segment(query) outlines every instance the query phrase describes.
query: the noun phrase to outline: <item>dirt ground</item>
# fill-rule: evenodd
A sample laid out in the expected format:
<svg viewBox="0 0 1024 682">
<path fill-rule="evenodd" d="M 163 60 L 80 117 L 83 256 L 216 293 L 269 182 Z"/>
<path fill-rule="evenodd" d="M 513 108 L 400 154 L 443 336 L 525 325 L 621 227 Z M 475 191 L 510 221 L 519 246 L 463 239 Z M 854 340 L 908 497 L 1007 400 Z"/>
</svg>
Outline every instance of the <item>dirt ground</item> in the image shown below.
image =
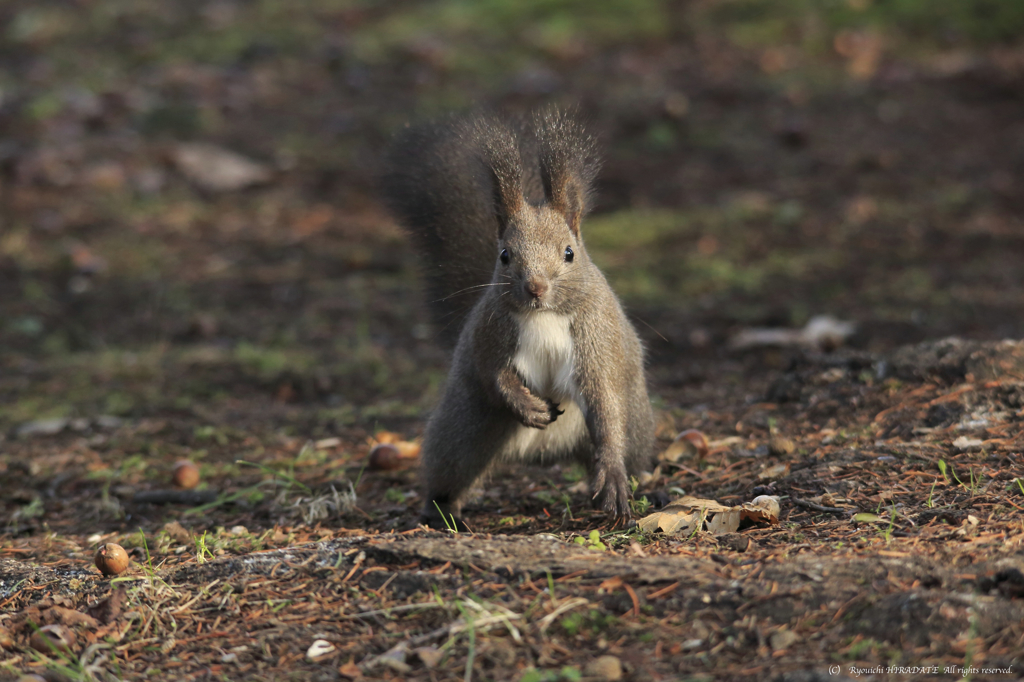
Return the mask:
<svg viewBox="0 0 1024 682">
<path fill-rule="evenodd" d="M 744 15 L 749 2 L 601 2 L 573 31 L 543 3 L 328 2 L 34 3 L 0 6 L 7 39 L 0 57 L 0 680 L 34 672 L 48 680 L 604 680 L 1021 679 L 1024 673 L 1024 343 L 1024 182 L 1024 47 L 1002 35 L 944 33 L 936 43 L 858 19 L 873 3 L 849 2 L 853 15 Z M 387 137 L 404 122 L 476 104 L 522 111 L 553 102 L 579 105 L 607 150 L 596 211 L 582 226 L 589 249 L 622 297 L 646 345 L 661 451 L 685 428 L 705 434 L 709 451 L 661 462 L 639 488 L 741 504 L 763 494 L 780 499 L 780 518 L 727 533 L 654 534 L 613 528 L 589 507 L 575 467 L 500 471 L 465 510 L 472 534 L 417 528 L 416 442 L 444 379 L 447 357 L 435 342 L 416 274 L 417 256 L 379 203 L 373 181 Z M 751 328 L 799 329 L 823 313 L 857 325 L 843 343 L 741 346 Z M 36 628 L 62 624 L 76 639 L 67 652 L 42 655 L 28 644 Z M 92 566 L 97 547 L 113 541 L 128 550 L 133 566 L 114 579 Z M 411 449 L 391 470 L 368 467 L 370 448 L 382 438 Z M 202 482 L 192 493 L 173 489 L 170 472 L 179 459 L 196 463 Z"/>
</svg>

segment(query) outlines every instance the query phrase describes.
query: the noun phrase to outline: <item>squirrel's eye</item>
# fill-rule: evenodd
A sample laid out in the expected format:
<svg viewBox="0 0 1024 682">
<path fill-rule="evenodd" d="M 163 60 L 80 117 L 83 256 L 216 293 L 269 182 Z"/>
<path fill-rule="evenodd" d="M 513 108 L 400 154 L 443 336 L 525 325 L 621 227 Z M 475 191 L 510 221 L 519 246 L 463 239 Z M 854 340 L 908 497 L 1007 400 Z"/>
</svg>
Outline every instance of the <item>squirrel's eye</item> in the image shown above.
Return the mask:
<svg viewBox="0 0 1024 682">
<path fill-rule="evenodd" d="M 510 258 L 507 249 L 503 249 L 500 254 L 500 261 L 505 265 L 509 264 Z"/>
<path fill-rule="evenodd" d="M 567 246 L 564 253 L 564 258 L 565 262 L 572 262 L 574 257 L 574 253 L 571 247 Z"/>
</svg>

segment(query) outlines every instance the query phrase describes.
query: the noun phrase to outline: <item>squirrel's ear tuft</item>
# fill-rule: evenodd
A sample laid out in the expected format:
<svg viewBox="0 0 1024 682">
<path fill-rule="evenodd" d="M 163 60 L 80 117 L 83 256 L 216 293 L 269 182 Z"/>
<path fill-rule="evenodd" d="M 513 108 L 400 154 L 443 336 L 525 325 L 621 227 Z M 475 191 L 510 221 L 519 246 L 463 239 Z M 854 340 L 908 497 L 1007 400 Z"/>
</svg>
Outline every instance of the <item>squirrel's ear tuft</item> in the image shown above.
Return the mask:
<svg viewBox="0 0 1024 682">
<path fill-rule="evenodd" d="M 508 125 L 498 119 L 490 118 L 481 118 L 474 121 L 472 133 L 479 139 L 484 163 L 490 174 L 492 182 L 494 207 L 498 223 L 498 239 L 502 238 L 511 216 L 521 210 L 525 201 L 523 186 L 523 168 L 521 152 L 515 135 Z"/>
<path fill-rule="evenodd" d="M 553 208 L 564 216 L 574 235 L 578 237 L 581 220 L 589 208 L 592 185 L 600 166 L 595 139 L 585 131 L 583 127 L 571 113 L 551 109 L 536 114 L 533 121 L 539 149 L 540 174 L 547 200 Z"/>
</svg>

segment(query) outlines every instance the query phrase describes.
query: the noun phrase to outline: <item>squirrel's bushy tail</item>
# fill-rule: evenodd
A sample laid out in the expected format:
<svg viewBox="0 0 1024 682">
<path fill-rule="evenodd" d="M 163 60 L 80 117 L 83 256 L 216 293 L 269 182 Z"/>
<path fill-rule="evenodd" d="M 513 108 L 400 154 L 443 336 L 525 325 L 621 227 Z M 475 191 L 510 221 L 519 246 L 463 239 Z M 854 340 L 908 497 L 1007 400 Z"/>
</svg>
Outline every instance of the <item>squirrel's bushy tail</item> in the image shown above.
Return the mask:
<svg viewBox="0 0 1024 682">
<path fill-rule="evenodd" d="M 497 223 L 492 200 L 492 179 L 482 159 L 482 142 L 468 119 L 452 119 L 405 129 L 398 134 L 389 151 L 382 185 L 386 201 L 397 219 L 412 236 L 427 284 L 431 310 L 443 342 L 454 345 L 465 317 L 477 299 L 481 286 L 491 280 L 496 256 L 495 245 Z"/>
<path fill-rule="evenodd" d="M 503 208 L 508 208 L 510 188 L 518 192 L 521 199 L 533 204 L 552 200 L 551 175 L 573 175 L 585 193 L 599 168 L 593 141 L 571 115 L 550 109 L 523 123 L 485 115 L 452 118 L 399 131 L 388 153 L 382 182 L 385 199 L 398 220 L 412 236 L 426 277 L 432 312 L 442 342 L 454 346 L 465 319 L 485 286 L 491 281 L 497 256 L 496 242 Z"/>
</svg>

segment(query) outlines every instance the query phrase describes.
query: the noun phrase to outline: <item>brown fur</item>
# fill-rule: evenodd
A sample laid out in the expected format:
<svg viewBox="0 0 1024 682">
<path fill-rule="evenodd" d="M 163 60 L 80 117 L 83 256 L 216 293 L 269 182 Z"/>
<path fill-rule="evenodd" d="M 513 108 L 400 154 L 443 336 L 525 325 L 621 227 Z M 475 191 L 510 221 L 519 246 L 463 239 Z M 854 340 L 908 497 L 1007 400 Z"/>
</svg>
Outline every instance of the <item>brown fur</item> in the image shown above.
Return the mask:
<svg viewBox="0 0 1024 682">
<path fill-rule="evenodd" d="M 403 132 L 392 151 L 384 188 L 390 203 L 423 252 L 436 315 L 441 318 L 461 315 L 458 293 L 476 300 L 458 329 L 451 371 L 440 403 L 428 423 L 423 449 L 421 473 L 425 496 L 424 516 L 434 522 L 443 514 L 459 514 L 467 492 L 498 458 L 514 456 L 535 459 L 574 459 L 585 465 L 596 504 L 618 518 L 630 517 L 628 477 L 647 464 L 652 453 L 653 417 L 644 380 L 642 345 L 602 273 L 589 261 L 580 230 L 598 164 L 593 140 L 570 115 L 546 111 L 524 124 L 513 125 L 492 117 L 456 119 Z M 525 429 L 552 430 L 535 439 Z M 569 406 L 574 411 L 556 422 Z M 555 337 L 536 339 L 550 330 Z"/>
</svg>

